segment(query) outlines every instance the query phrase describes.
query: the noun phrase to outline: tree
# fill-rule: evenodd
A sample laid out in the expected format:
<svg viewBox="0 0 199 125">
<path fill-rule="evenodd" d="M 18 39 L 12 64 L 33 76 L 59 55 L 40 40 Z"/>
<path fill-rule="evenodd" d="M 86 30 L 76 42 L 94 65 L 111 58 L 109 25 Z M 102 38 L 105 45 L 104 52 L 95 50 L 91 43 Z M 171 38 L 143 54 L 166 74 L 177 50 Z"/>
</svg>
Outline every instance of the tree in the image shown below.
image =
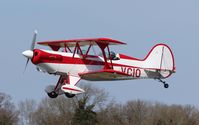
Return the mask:
<svg viewBox="0 0 199 125">
<path fill-rule="evenodd" d="M 21 120 L 20 118 L 21 121 L 21 124 L 30 125 L 34 125 L 33 117 L 33 113 L 34 113 L 37 107 L 37 103 L 33 100 L 29 100 L 25 99 L 27 100 L 20 102 L 18 107 L 19 107 L 20 114 L 21 118 L 20 116 Z"/>
<path fill-rule="evenodd" d="M 11 97 L 10 96 L 3 93 L 0 93 L 0 125 L 13 125 L 17 124 L 18 120 L 18 114 L 19 114 L 17 110 L 16 110 L 14 105 L 11 101 Z"/>
<path fill-rule="evenodd" d="M 116 125 L 126 125 L 125 117 L 123 107 L 121 104 L 117 104 L 115 101 L 111 101 L 105 108 L 100 110 L 98 113 L 98 125 L 108 125 L 106 124 L 110 125 L 108 124 L 113 125 L 111 124 Z"/>
<path fill-rule="evenodd" d="M 144 122 L 147 118 L 150 115 L 147 113 L 150 113 L 149 110 L 148 106 L 151 105 L 145 101 L 137 100 L 135 101 L 130 101 L 125 104 L 127 105 L 124 105 L 124 110 L 126 117 L 127 122 L 129 125 L 133 123 L 133 125 L 142 125 L 146 124 Z"/>
<path fill-rule="evenodd" d="M 88 97 L 85 97 L 78 101 L 78 107 L 76 107 L 74 115 L 72 121 L 72 125 L 93 125 L 97 123 L 97 114 L 94 110 L 93 112 L 93 107 L 94 109 L 95 105 L 87 105 L 86 107 L 87 100 L 88 102 Z"/>
<path fill-rule="evenodd" d="M 83 87 L 86 92 L 81 95 L 78 96 L 73 99 L 76 107 L 75 108 L 75 112 L 72 120 L 72 124 L 75 125 L 94 125 L 98 122 L 97 119 L 97 114 L 95 110 L 100 109 L 104 106 L 103 105 L 107 98 L 107 94 L 104 90 L 92 87 L 92 86 L 87 84 L 83 86 Z"/>
<path fill-rule="evenodd" d="M 86 84 L 82 88 L 87 91 L 83 94 L 77 95 L 71 99 L 64 97 L 64 95 L 57 98 L 56 99 L 44 98 L 38 105 L 31 100 L 20 103 L 21 109 L 21 113 L 24 118 L 25 116 L 27 120 L 26 124 L 31 125 L 56 125 L 54 124 L 61 125 L 105 125 L 109 124 L 120 125 L 199 125 L 199 111 L 196 107 L 188 105 L 182 106 L 184 105 L 169 105 L 161 103 L 153 103 L 148 101 L 136 100 L 129 101 L 123 104 L 118 103 L 114 101 L 107 102 L 107 93 L 103 90 L 94 87 Z M 0 103 L 2 105 L 1 100 Z"/>
<path fill-rule="evenodd" d="M 33 112 L 33 120 L 35 124 L 36 125 L 56 125 L 54 124 L 61 125 L 70 125 L 74 109 L 73 106 L 71 99 L 67 99 L 63 96 L 59 96 L 59 97 L 55 99 L 51 99 L 47 97 L 42 100 L 39 104 L 35 112 Z"/>
<path fill-rule="evenodd" d="M 95 124 L 97 121 L 97 115 L 96 111 L 103 107 L 104 103 L 105 102 L 107 98 L 107 94 L 106 92 L 102 90 L 86 84 L 86 85 L 82 86 L 82 88 L 87 91 L 86 92 L 80 95 L 78 95 L 71 99 L 67 98 L 63 95 L 58 97 L 54 99 L 51 99 L 47 97 L 45 98 L 36 106 L 35 105 L 31 100 L 23 102 L 20 103 L 21 107 L 22 110 L 20 110 L 24 117 L 29 118 L 26 120 L 29 125 L 56 125 L 54 124 L 63 125 L 71 125 L 71 124 L 75 125 L 82 124 L 86 125 Z"/>
</svg>

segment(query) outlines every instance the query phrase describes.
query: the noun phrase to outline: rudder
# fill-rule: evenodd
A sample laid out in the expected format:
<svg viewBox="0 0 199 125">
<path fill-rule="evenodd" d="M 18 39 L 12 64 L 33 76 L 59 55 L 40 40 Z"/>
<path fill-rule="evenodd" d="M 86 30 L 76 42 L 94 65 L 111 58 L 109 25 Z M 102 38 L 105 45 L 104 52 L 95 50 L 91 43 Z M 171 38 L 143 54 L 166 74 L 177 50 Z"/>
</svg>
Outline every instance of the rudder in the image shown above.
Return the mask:
<svg viewBox="0 0 199 125">
<path fill-rule="evenodd" d="M 155 69 L 155 70 L 159 71 L 162 76 L 163 77 L 167 77 L 170 73 L 175 71 L 175 66 L 174 57 L 172 51 L 168 45 L 164 44 L 158 44 L 154 46 L 148 54 L 144 60 L 145 60 L 145 65 L 151 69 Z"/>
</svg>

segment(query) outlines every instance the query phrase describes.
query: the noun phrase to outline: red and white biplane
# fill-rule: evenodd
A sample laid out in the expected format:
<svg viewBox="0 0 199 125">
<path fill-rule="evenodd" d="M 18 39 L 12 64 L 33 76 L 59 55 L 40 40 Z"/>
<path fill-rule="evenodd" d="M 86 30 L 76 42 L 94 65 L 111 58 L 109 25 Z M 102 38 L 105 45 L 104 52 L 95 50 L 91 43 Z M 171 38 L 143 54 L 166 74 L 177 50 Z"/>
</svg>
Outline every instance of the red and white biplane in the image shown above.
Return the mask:
<svg viewBox="0 0 199 125">
<path fill-rule="evenodd" d="M 159 44 L 155 45 L 144 59 L 139 59 L 122 54 L 116 54 L 109 49 L 109 45 L 125 45 L 126 43 L 111 39 L 107 38 L 96 38 L 84 39 L 62 40 L 39 42 L 36 43 L 40 45 L 48 46 L 53 50 L 34 49 L 35 44 L 36 40 L 37 32 L 35 32 L 30 50 L 27 50 L 22 53 L 27 59 L 26 67 L 30 59 L 34 65 L 36 65 L 38 70 L 41 71 L 46 72 L 50 74 L 59 75 L 59 80 L 55 86 L 49 85 L 45 90 L 50 98 L 55 98 L 59 95 L 64 94 L 68 97 L 71 98 L 78 94 L 85 92 L 84 90 L 76 86 L 81 79 L 93 81 L 104 81 L 119 80 L 142 79 L 156 79 L 163 83 L 164 87 L 167 88 L 170 86 L 163 80 L 161 80 L 169 77 L 173 73 L 175 73 L 175 69 L 174 56 L 170 48 L 165 44 Z M 94 47 L 98 47 L 102 54 L 91 53 Z"/>
</svg>

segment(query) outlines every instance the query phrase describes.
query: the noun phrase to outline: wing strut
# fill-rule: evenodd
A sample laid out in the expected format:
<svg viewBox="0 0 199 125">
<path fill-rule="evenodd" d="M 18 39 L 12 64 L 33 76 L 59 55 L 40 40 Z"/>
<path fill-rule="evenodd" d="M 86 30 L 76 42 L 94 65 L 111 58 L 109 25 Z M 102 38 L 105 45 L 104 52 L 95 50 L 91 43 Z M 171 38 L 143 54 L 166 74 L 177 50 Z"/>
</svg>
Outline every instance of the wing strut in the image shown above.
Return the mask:
<svg viewBox="0 0 199 125">
<path fill-rule="evenodd" d="M 111 69 L 111 68 L 108 63 L 107 60 L 107 58 L 105 52 L 105 48 L 108 47 L 108 43 L 105 43 L 97 42 L 98 45 L 102 51 L 103 57 L 104 57 L 104 61 L 105 65 L 104 64 L 104 69 Z M 110 51 L 109 54 L 110 56 Z"/>
<path fill-rule="evenodd" d="M 107 46 L 109 57 L 111 63 L 111 69 L 113 69 L 112 59 L 110 57 L 111 57 L 110 52 L 109 46 Z"/>
</svg>

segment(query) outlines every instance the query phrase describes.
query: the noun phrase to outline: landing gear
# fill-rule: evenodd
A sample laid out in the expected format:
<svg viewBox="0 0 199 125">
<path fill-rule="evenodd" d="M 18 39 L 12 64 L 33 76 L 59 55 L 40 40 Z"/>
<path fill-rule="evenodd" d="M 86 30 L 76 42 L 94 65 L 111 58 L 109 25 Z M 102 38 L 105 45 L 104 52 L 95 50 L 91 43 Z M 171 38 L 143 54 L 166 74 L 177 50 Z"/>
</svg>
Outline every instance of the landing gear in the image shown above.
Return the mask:
<svg viewBox="0 0 199 125">
<path fill-rule="evenodd" d="M 65 93 L 65 96 L 69 98 L 73 98 L 75 95 L 76 94 Z"/>
<path fill-rule="evenodd" d="M 164 86 L 164 88 L 168 88 L 169 86 L 169 84 L 165 83 Z"/>
<path fill-rule="evenodd" d="M 54 91 L 53 91 L 49 93 L 47 93 L 50 98 L 55 98 L 59 95 Z"/>
<path fill-rule="evenodd" d="M 166 81 L 161 80 L 163 79 L 159 79 L 158 78 L 159 82 L 163 83 L 164 87 L 164 88 L 168 88 L 169 86 L 170 85 L 166 83 Z"/>
</svg>

